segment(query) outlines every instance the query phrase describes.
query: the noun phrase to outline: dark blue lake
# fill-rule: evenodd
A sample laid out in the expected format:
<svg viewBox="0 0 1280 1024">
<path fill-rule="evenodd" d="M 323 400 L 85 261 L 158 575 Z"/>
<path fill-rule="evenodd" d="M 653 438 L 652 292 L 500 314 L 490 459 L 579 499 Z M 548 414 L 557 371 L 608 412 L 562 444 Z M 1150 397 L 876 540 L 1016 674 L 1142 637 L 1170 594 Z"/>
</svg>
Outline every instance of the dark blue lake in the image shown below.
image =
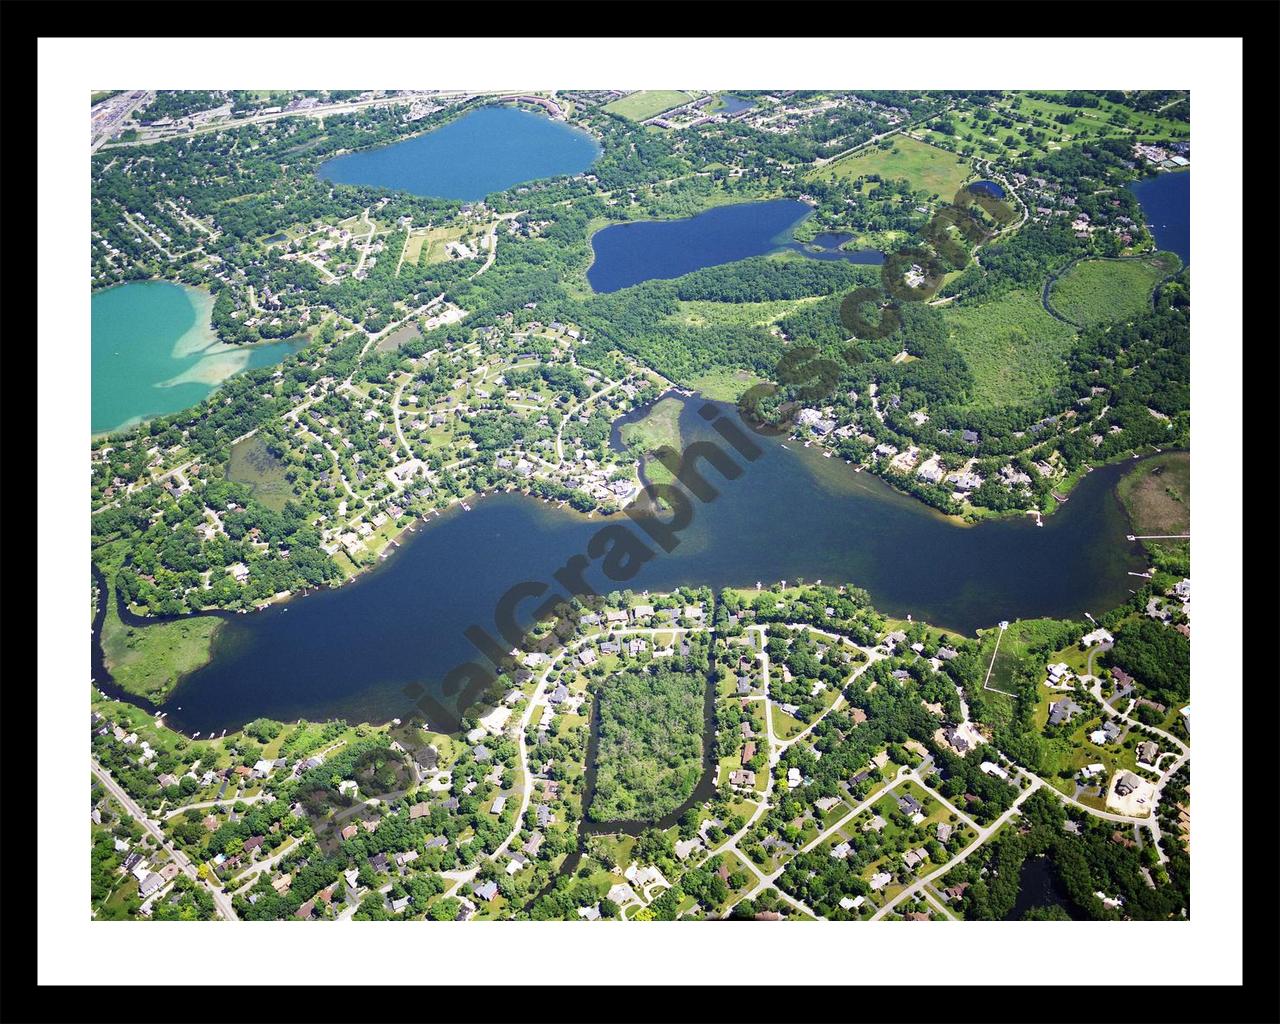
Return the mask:
<svg viewBox="0 0 1280 1024">
<path fill-rule="evenodd" d="M 736 113 L 748 109 L 754 105 L 752 102 L 727 93 L 721 95 L 720 99 L 722 104 L 718 112 L 728 114 Z"/>
<path fill-rule="evenodd" d="M 1158 248 L 1176 253 L 1187 266 L 1190 262 L 1190 170 L 1171 172 L 1161 172 L 1152 177 L 1131 183 L 1130 187 L 1140 202 Z"/>
<path fill-rule="evenodd" d="M 475 110 L 438 129 L 395 144 L 338 156 L 321 164 L 317 173 L 324 179 L 339 183 L 398 189 L 425 196 L 472 201 L 527 181 L 582 172 L 591 166 L 601 151 L 596 141 L 585 132 L 542 115 L 511 107 L 485 107 Z"/>
<path fill-rule="evenodd" d="M 980 180 L 969 183 L 968 188 L 972 191 L 982 193 L 1001 199 L 1005 197 L 1005 191 L 999 183 L 988 180 Z"/>
<path fill-rule="evenodd" d="M 721 586 L 804 579 L 865 586 L 879 610 L 970 632 L 1005 618 L 1097 614 L 1128 598 L 1132 571 L 1144 565 L 1113 487 L 1132 462 L 1103 467 L 1087 475 L 1041 529 L 1025 517 L 961 527 L 874 477 L 796 443 L 762 439 L 763 454 L 731 481 L 707 472 L 721 496 L 697 508 L 673 553 L 657 551 L 629 584 L 634 590 L 669 590 L 683 584 Z M 547 581 L 607 523 L 629 523 L 625 516 L 587 518 L 518 494 L 501 494 L 418 524 L 383 565 L 339 589 L 321 591 L 263 611 L 229 617 L 213 643 L 213 661 L 184 680 L 164 707 L 174 728 L 209 733 L 263 716 L 284 720 L 338 716 L 353 721 L 383 721 L 408 714 L 411 703 L 401 689 L 416 682 L 437 693 L 445 672 L 478 655 L 462 633 L 473 622 L 493 632 L 495 604 L 506 589 L 521 581 Z M 702 401 L 691 399 L 680 416 L 685 441 L 718 437 L 698 414 Z M 584 578 L 602 594 L 620 585 L 604 576 L 597 560 Z"/>
<path fill-rule="evenodd" d="M 882 264 L 884 255 L 875 251 L 860 252 L 812 248 L 795 241 L 790 232 L 813 211 L 807 204 L 792 198 L 720 206 L 686 219 L 630 222 L 602 228 L 591 239 L 595 259 L 586 276 L 595 292 L 611 292 L 652 279 L 671 279 L 701 269 L 789 248 L 817 259 L 839 259 L 857 263 Z"/>
</svg>

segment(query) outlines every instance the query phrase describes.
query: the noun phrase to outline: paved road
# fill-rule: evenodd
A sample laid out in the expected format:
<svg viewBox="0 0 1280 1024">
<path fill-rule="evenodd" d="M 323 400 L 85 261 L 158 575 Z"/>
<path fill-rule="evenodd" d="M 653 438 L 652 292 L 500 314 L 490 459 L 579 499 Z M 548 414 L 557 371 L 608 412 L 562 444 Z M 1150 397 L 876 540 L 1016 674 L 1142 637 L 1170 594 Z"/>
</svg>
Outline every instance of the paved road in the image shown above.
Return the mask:
<svg viewBox="0 0 1280 1024">
<path fill-rule="evenodd" d="M 219 915 L 229 920 L 237 920 L 230 898 L 217 887 L 200 879 L 196 869 L 185 855 L 168 841 L 157 824 L 147 816 L 140 806 L 117 784 L 108 771 L 95 758 L 91 760 L 91 771 L 122 806 L 170 855 L 184 873 L 193 881 L 205 887 L 211 893 Z"/>
<path fill-rule="evenodd" d="M 1033 780 L 1032 785 L 1019 796 L 1010 807 L 988 827 L 977 827 L 978 837 L 960 853 L 926 875 L 922 876 L 902 890 L 897 896 L 885 903 L 869 920 L 875 921 L 881 919 L 899 904 L 924 889 L 925 885 L 933 879 L 941 876 L 966 859 L 979 848 L 1013 816 L 1028 797 L 1045 783 L 1034 776 L 1026 776 Z M 912 771 L 909 776 L 935 798 L 942 800 L 939 794 L 925 785 Z"/>
<path fill-rule="evenodd" d="M 225 797 L 219 800 L 213 800 L 173 807 L 163 812 L 166 820 L 193 809 L 201 809 L 218 806 L 232 805 L 238 802 L 248 804 L 253 803 L 263 798 L 265 791 L 253 795 L 244 797 L 233 795 Z"/>
</svg>

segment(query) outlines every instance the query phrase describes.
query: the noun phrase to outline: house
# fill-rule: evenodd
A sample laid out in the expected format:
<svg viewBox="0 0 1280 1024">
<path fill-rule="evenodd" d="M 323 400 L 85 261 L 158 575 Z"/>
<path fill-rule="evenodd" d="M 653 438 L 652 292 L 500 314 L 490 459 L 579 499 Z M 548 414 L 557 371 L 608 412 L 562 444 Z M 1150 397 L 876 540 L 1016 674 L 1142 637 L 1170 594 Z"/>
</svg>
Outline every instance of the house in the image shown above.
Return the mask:
<svg viewBox="0 0 1280 1024">
<path fill-rule="evenodd" d="M 1131 772 L 1126 771 L 1121 773 L 1115 785 L 1115 791 L 1118 796 L 1127 796 L 1138 789 L 1141 784 L 1141 780 Z"/>
<path fill-rule="evenodd" d="M 314 910 L 314 900 L 309 900 L 302 904 L 295 913 L 295 918 L 302 920 L 308 920 L 312 918 Z"/>
<path fill-rule="evenodd" d="M 949 841 L 954 830 L 953 825 L 946 823 L 938 823 L 936 830 L 937 840 L 941 843 L 945 843 Z"/>
<path fill-rule="evenodd" d="M 912 796 L 908 794 L 897 799 L 897 805 L 902 812 L 908 815 L 912 815 L 923 812 L 923 806 Z"/>
<path fill-rule="evenodd" d="M 793 789 L 801 785 L 803 781 L 800 770 L 796 767 L 788 768 L 787 777 L 787 783 L 788 787 Z"/>
<path fill-rule="evenodd" d="M 1148 764 L 1154 764 L 1158 755 L 1158 747 L 1153 741 L 1146 741 L 1138 745 L 1136 752 L 1138 761 Z"/>
<path fill-rule="evenodd" d="M 586 648 L 578 653 L 578 659 L 583 666 L 588 666 L 594 664 L 597 660 L 596 652 L 590 648 Z"/>
<path fill-rule="evenodd" d="M 1057 725 L 1069 722 L 1074 715 L 1084 711 L 1077 703 L 1070 698 L 1064 698 L 1050 705 L 1049 711 L 1048 724 Z"/>
<path fill-rule="evenodd" d="M 353 839 L 358 835 L 359 829 L 354 823 L 343 828 L 341 832 L 341 836 L 344 841 Z"/>
<path fill-rule="evenodd" d="M 834 807 L 840 803 L 840 798 L 833 796 L 819 798 L 815 803 L 819 810 L 825 813 L 829 811 Z"/>
<path fill-rule="evenodd" d="M 979 766 L 981 771 L 989 775 L 1006 780 L 1008 779 L 1008 772 L 996 763 L 989 761 L 984 761 Z"/>
<path fill-rule="evenodd" d="M 501 794 L 495 799 L 491 809 L 491 813 L 497 815 L 501 813 L 507 801 L 507 797 Z"/>
<path fill-rule="evenodd" d="M 741 769 L 730 773 L 729 778 L 730 784 L 736 787 L 743 788 L 754 788 L 756 783 L 755 773 L 749 770 Z"/>
<path fill-rule="evenodd" d="M 846 897 L 842 897 L 839 902 L 839 906 L 843 909 L 849 911 L 859 909 L 865 902 L 865 896 L 861 894 L 854 898 Z"/>
<path fill-rule="evenodd" d="M 1089 737 L 1092 742 L 1098 745 L 1102 745 L 1113 742 L 1118 739 L 1121 733 L 1121 729 L 1111 720 L 1107 720 L 1100 728 L 1093 731 Z"/>
<path fill-rule="evenodd" d="M 880 832 L 886 827 L 886 821 L 881 815 L 876 814 L 863 825 L 862 831 L 873 831 Z"/>
<path fill-rule="evenodd" d="M 962 898 L 965 891 L 969 886 L 969 882 L 962 882 L 953 886 L 940 890 L 941 894 L 946 900 L 951 901 Z"/>
<path fill-rule="evenodd" d="M 525 853 L 532 857 L 537 855 L 544 840 L 544 835 L 540 832 L 536 832 L 520 847 Z"/>
<path fill-rule="evenodd" d="M 1106 629 L 1098 628 L 1082 637 L 1081 642 L 1082 646 L 1087 648 L 1096 644 L 1114 644 L 1114 637 Z"/>
<path fill-rule="evenodd" d="M 577 913 L 580 918 L 592 921 L 600 919 L 599 903 L 591 906 L 581 907 L 577 909 Z"/>
<path fill-rule="evenodd" d="M 959 753 L 963 754 L 967 752 L 970 745 L 967 738 L 960 734 L 955 725 L 948 725 L 944 730 L 944 737 L 949 745 Z"/>
<path fill-rule="evenodd" d="M 478 885 L 473 886 L 473 893 L 480 898 L 486 901 L 492 901 L 498 893 L 498 887 L 495 881 L 490 880 Z"/>
<path fill-rule="evenodd" d="M 420 802 L 412 806 L 409 813 L 410 820 L 416 820 L 430 814 L 430 805 L 424 802 Z"/>
<path fill-rule="evenodd" d="M 852 851 L 851 845 L 846 840 L 831 849 L 830 854 L 832 858 L 843 860 L 847 858 Z"/>
<path fill-rule="evenodd" d="M 524 856 L 516 853 L 508 863 L 505 870 L 509 876 L 513 876 L 526 866 L 527 860 Z"/>
<path fill-rule="evenodd" d="M 398 867 L 403 868 L 408 864 L 418 859 L 419 855 L 418 850 L 409 850 L 395 855 L 395 862 Z"/>
<path fill-rule="evenodd" d="M 679 860 L 683 861 L 687 859 L 697 850 L 702 847 L 701 839 L 695 838 L 679 841 L 674 844 L 674 850 Z"/>
<path fill-rule="evenodd" d="M 878 891 L 884 888 L 892 879 L 892 875 L 887 872 L 880 872 L 873 874 L 868 886 L 874 891 Z"/>
<path fill-rule="evenodd" d="M 386 853 L 379 853 L 369 859 L 369 862 L 376 872 L 383 873 L 387 872 L 389 867 L 388 859 Z"/>
<path fill-rule="evenodd" d="M 390 906 L 392 911 L 396 913 L 402 912 L 407 907 L 410 902 L 410 897 L 406 896 L 391 900 Z"/>
<path fill-rule="evenodd" d="M 545 804 L 539 804 L 535 812 L 536 819 L 540 827 L 546 827 L 555 822 L 555 816 Z"/>
<path fill-rule="evenodd" d="M 160 874 L 153 872 L 149 872 L 139 883 L 138 890 L 140 895 L 145 898 L 157 890 L 164 884 L 165 880 Z"/>
<path fill-rule="evenodd" d="M 905 866 L 909 869 L 913 869 L 919 864 L 927 861 L 928 857 L 927 853 L 924 848 L 919 848 L 906 851 L 902 856 Z"/>
<path fill-rule="evenodd" d="M 274 879 L 271 883 L 273 888 L 278 895 L 283 895 L 288 892 L 291 887 L 292 881 L 292 874 L 285 874 Z M 357 872 L 353 868 L 351 872 L 353 879 Z M 354 884 L 353 880 L 350 884 Z"/>
<path fill-rule="evenodd" d="M 654 614 L 654 610 L 653 606 L 646 604 L 640 604 L 635 606 L 631 609 L 631 613 L 634 620 L 638 621 L 648 618 Z"/>
</svg>

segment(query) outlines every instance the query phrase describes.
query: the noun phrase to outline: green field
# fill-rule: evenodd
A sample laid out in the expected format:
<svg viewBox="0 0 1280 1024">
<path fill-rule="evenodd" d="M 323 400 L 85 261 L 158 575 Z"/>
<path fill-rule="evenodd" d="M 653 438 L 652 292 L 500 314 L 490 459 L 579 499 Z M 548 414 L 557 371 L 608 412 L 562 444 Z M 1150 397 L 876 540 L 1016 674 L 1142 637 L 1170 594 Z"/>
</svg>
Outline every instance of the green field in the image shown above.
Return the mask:
<svg viewBox="0 0 1280 1024">
<path fill-rule="evenodd" d="M 293 494 L 293 486 L 286 478 L 286 465 L 272 454 L 262 440 L 256 436 L 242 440 L 232 447 L 227 466 L 227 479 L 249 486 L 255 499 L 275 511 L 281 511 L 288 500 Z"/>
<path fill-rule="evenodd" d="M 127 691 L 158 703 L 167 698 L 181 676 L 208 663 L 213 636 L 223 621 L 215 616 L 194 616 L 171 622 L 154 623 L 142 628 L 127 626 L 117 616 L 113 595 L 110 601 L 102 630 L 102 643 L 107 666 L 117 684 Z"/>
<path fill-rule="evenodd" d="M 622 440 L 633 453 L 641 456 L 663 446 L 670 446 L 678 452 L 682 450 L 679 416 L 685 404 L 680 399 L 668 397 L 657 402 L 641 420 L 625 424 L 620 431 Z M 651 483 L 668 483 L 673 479 L 671 474 L 664 465 L 652 458 L 645 457 L 645 472 Z"/>
<path fill-rule="evenodd" d="M 1050 305 L 1061 315 L 1081 327 L 1133 318 L 1148 308 L 1152 291 L 1157 283 L 1179 268 L 1180 262 L 1174 253 L 1163 252 L 1137 259 L 1097 259 L 1078 262 L 1053 284 L 1049 297 Z"/>
<path fill-rule="evenodd" d="M 748 390 L 757 384 L 764 382 L 763 378 L 749 371 L 721 367 L 690 379 L 688 385 L 706 398 L 715 401 L 735 402 Z"/>
<path fill-rule="evenodd" d="M 1070 326 L 1057 320 L 1044 310 L 1037 295 L 1024 291 L 1015 291 L 978 305 L 947 306 L 943 313 L 952 343 L 968 364 L 975 381 L 971 406 L 988 408 L 1005 407 L 1027 403 L 1051 391 L 1062 379 L 1065 355 L 1075 339 L 1075 333 Z"/>
<path fill-rule="evenodd" d="M 1169 452 L 1144 461 L 1130 472 L 1117 486 L 1117 492 L 1129 515 L 1136 535 L 1188 534 L 1190 523 L 1190 454 L 1186 452 Z"/>
<path fill-rule="evenodd" d="M 1034 99 L 1023 93 L 1005 94 L 990 107 L 991 119 L 982 122 L 970 108 L 953 111 L 949 116 L 955 134 L 945 134 L 934 127 L 936 121 L 917 129 L 929 142 L 979 157 L 998 158 L 1019 154 L 1040 157 L 1077 143 L 1084 138 L 1131 138 L 1137 140 L 1184 138 L 1190 133 L 1187 122 L 1125 108 L 1102 98 L 1097 107 L 1071 107 L 1054 99 Z M 1068 125 L 1055 120 L 1060 116 L 1069 116 L 1074 119 Z M 1064 93 L 1054 92 L 1045 95 L 1061 97 Z M 1007 120 L 1012 122 L 1012 127 L 998 123 Z"/>
<path fill-rule="evenodd" d="M 696 91 L 655 90 L 641 90 L 605 105 L 602 109 L 633 121 L 642 121 L 694 99 L 702 94 Z"/>
<path fill-rule="evenodd" d="M 885 150 L 872 146 L 812 172 L 811 177 L 854 179 L 863 176 L 875 174 L 887 179 L 908 179 L 914 189 L 949 200 L 973 174 L 968 161 L 923 142 L 904 136 L 893 136 L 891 149 Z"/>
</svg>

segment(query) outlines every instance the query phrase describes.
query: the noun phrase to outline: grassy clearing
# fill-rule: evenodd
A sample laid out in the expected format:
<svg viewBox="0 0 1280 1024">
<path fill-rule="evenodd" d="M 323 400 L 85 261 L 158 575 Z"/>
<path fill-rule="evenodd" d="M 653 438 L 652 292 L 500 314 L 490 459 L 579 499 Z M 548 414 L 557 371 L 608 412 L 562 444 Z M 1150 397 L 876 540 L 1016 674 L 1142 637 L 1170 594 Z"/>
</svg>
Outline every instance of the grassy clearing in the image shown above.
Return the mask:
<svg viewBox="0 0 1280 1024">
<path fill-rule="evenodd" d="M 404 325 L 378 341 L 375 347 L 377 352 L 382 353 L 398 350 L 403 344 L 423 337 L 415 321 Z"/>
<path fill-rule="evenodd" d="M 445 248 L 447 243 L 460 241 L 468 234 L 467 228 L 460 226 L 451 227 L 433 227 L 421 234 L 410 235 L 409 248 L 405 255 L 405 263 L 412 261 L 424 266 L 433 263 L 445 261 L 450 258 Z"/>
<path fill-rule="evenodd" d="M 944 311 L 951 342 L 964 358 L 975 379 L 971 406 L 991 408 L 1027 403 L 1053 389 L 1063 378 L 1065 355 L 1076 337 L 1072 328 L 1055 319 L 1043 309 L 1037 296 L 1025 291 L 1015 291 L 976 306 L 947 306 Z"/>
<path fill-rule="evenodd" d="M 1178 269 L 1180 262 L 1175 254 L 1164 252 L 1134 260 L 1117 260 L 1103 259 L 1080 261 L 1053 284 L 1049 297 L 1050 305 L 1063 316 L 1082 327 L 1132 318 L 1147 309 L 1152 291 L 1158 282 Z"/>
<path fill-rule="evenodd" d="M 1169 452 L 1142 462 L 1119 482 L 1117 492 L 1129 515 L 1135 533 L 1140 535 L 1184 534 L 1190 531 L 1190 454 L 1186 452 Z"/>
<path fill-rule="evenodd" d="M 676 398 L 667 397 L 657 402 L 643 419 L 624 425 L 621 429 L 622 440 L 634 454 L 641 456 L 663 446 L 673 447 L 677 452 L 682 450 L 679 416 L 683 408 L 683 402 Z M 673 477 L 663 464 L 645 456 L 645 472 L 652 483 L 669 483 Z"/>
<path fill-rule="evenodd" d="M 705 397 L 714 401 L 736 402 L 742 394 L 757 384 L 764 382 L 763 378 L 749 371 L 724 368 L 719 368 L 690 379 L 689 386 Z"/>
<path fill-rule="evenodd" d="M 695 91 L 662 90 L 640 90 L 603 106 L 604 110 L 633 121 L 642 121 L 699 97 L 700 93 Z"/>
<path fill-rule="evenodd" d="M 812 177 L 853 179 L 874 174 L 887 179 L 908 179 L 914 189 L 949 200 L 972 175 L 972 168 L 967 160 L 923 142 L 904 136 L 894 136 L 889 150 L 872 146 L 821 168 L 813 173 Z"/>
<path fill-rule="evenodd" d="M 110 595 L 102 632 L 102 643 L 107 666 L 118 685 L 128 692 L 158 703 L 166 699 L 182 675 L 208 663 L 213 638 L 222 623 L 220 618 L 209 616 L 196 616 L 176 621 L 151 624 L 143 628 L 127 627 L 117 616 L 114 593 Z"/>
<path fill-rule="evenodd" d="M 232 447 L 227 466 L 227 479 L 249 486 L 256 500 L 276 511 L 281 511 L 287 501 L 293 494 L 293 486 L 286 478 L 286 464 L 274 456 L 260 438 L 254 436 L 241 441 Z"/>
</svg>

